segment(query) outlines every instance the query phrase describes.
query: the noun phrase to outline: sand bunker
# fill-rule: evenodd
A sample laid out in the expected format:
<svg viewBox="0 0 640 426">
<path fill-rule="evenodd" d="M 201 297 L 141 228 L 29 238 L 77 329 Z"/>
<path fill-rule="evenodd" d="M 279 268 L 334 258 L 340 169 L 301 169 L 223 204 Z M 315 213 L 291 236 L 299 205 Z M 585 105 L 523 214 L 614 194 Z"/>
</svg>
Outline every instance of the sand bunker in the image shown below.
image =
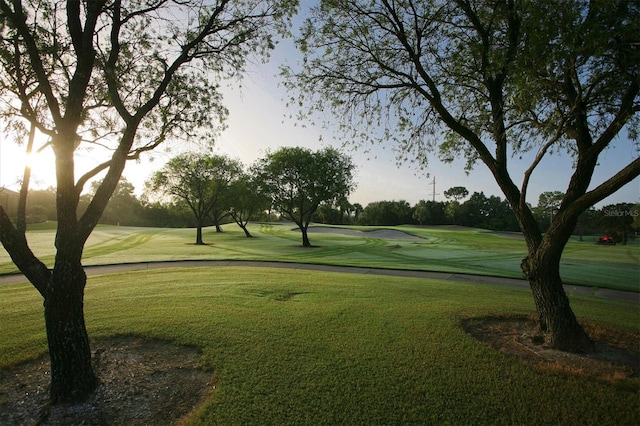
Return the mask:
<svg viewBox="0 0 640 426">
<path fill-rule="evenodd" d="M 362 231 L 351 229 L 327 227 L 313 227 L 308 228 L 308 233 L 331 233 L 352 236 L 386 239 L 420 240 L 421 238 L 402 231 L 387 229 L 381 229 L 370 231 Z"/>
</svg>

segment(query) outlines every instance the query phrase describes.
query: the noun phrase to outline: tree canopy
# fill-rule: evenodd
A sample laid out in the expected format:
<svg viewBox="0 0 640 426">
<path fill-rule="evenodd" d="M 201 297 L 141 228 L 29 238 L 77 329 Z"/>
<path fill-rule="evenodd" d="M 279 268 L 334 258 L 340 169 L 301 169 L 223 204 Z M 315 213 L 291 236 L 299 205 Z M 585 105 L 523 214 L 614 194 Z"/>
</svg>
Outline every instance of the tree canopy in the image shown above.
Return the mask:
<svg viewBox="0 0 640 426">
<path fill-rule="evenodd" d="M 168 161 L 162 169 L 154 173 L 147 183 L 147 188 L 150 193 L 154 193 L 163 198 L 184 203 L 194 214 L 196 221 L 196 244 L 203 245 L 202 229 L 215 211 L 228 211 L 230 207 L 229 200 L 229 190 L 232 182 L 241 177 L 242 169 L 240 162 L 223 155 L 210 155 L 192 153 L 177 156 Z"/>
<path fill-rule="evenodd" d="M 333 148 L 328 147 L 314 152 L 308 149 L 300 147 L 283 147 L 274 152 L 270 152 L 254 166 L 263 192 L 271 196 L 273 206 L 288 218 L 296 223 L 302 233 L 303 247 L 311 247 L 307 233 L 308 226 L 314 214 L 322 202 L 334 203 L 343 197 L 347 197 L 354 187 L 354 166 L 350 158 Z"/>
<path fill-rule="evenodd" d="M 459 201 L 467 197 L 469 193 L 467 189 L 464 187 L 460 186 L 456 186 L 450 188 L 444 192 L 444 194 L 447 199 L 452 198 L 456 201 Z"/>
</svg>

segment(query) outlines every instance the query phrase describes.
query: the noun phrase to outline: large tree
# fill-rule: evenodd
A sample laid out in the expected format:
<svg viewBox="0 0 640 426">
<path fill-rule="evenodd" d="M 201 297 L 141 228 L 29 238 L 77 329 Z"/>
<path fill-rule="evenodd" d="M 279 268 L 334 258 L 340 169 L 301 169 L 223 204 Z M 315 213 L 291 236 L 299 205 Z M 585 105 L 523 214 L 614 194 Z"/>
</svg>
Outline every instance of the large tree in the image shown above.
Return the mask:
<svg viewBox="0 0 640 426">
<path fill-rule="evenodd" d="M 55 155 L 57 227 L 55 242 L 56 254 L 52 269 L 32 252 L 25 235 L 24 217 L 19 216 L 15 225 L 0 207 L 0 240 L 16 265 L 44 298 L 44 312 L 51 365 L 51 399 L 53 403 L 72 402 L 86 397 L 96 386 L 83 310 L 86 276 L 81 262 L 84 245 L 98 221 L 119 181 L 126 162 L 176 136 L 205 138 L 226 116 L 218 86 L 220 79 L 241 75 L 249 56 L 266 54 L 273 46 L 273 35 L 284 29 L 296 4 L 286 0 L 219 0 L 215 1 L 131 0 L 0 0 L 0 113 L 13 123 L 22 120 L 24 128 L 44 134 Z M 88 181 L 101 173 L 104 177 L 85 211 L 78 213 L 80 195 Z M 97 163 L 89 171 L 78 161 L 78 154 L 93 148 L 90 155 Z M 28 150 L 37 148 L 28 144 Z"/>
<path fill-rule="evenodd" d="M 347 197 L 354 187 L 353 176 L 354 167 L 351 158 L 330 147 L 315 151 L 300 147 L 283 147 L 274 152 L 270 152 L 254 165 L 256 174 L 261 185 L 261 190 L 271 196 L 274 208 L 296 224 L 302 233 L 302 247 L 311 247 L 307 231 L 312 218 L 321 203 L 328 203 L 332 204 L 343 197 Z"/>
<path fill-rule="evenodd" d="M 237 161 L 223 155 L 211 155 L 192 153 L 177 156 L 168 161 L 161 170 L 155 172 L 147 183 L 147 189 L 152 193 L 159 194 L 164 200 L 184 203 L 192 212 L 196 220 L 196 244 L 203 245 L 202 229 L 211 217 L 214 210 L 228 210 L 227 203 L 230 186 L 233 181 L 239 178 L 242 172 L 242 165 Z"/>
<path fill-rule="evenodd" d="M 581 213 L 639 176 L 640 158 L 630 158 L 602 182 L 591 182 L 600 157 L 607 148 L 632 144 L 620 133 L 629 131 L 629 138 L 635 142 L 638 128 L 640 57 L 640 4 L 623 0 L 613 1 L 417 0 L 337 1 L 325 0 L 312 10 L 297 44 L 304 56 L 299 68 L 282 70 L 296 105 L 308 106 L 310 111 L 332 111 L 351 137 L 397 144 L 401 152 L 424 163 L 432 151 L 438 152 L 443 160 L 465 157 L 468 168 L 479 161 L 487 167 L 511 206 L 526 240 L 528 254 L 520 266 L 530 283 L 538 315 L 539 330 L 548 346 L 579 352 L 593 345 L 576 319 L 562 285 L 559 269 L 560 257 Z M 527 191 L 538 167 L 547 155 L 564 151 L 573 158 L 573 168 L 559 208 L 549 229 L 543 235 L 527 202 Z M 519 180 L 514 172 L 521 156 L 531 159 Z"/>
</svg>

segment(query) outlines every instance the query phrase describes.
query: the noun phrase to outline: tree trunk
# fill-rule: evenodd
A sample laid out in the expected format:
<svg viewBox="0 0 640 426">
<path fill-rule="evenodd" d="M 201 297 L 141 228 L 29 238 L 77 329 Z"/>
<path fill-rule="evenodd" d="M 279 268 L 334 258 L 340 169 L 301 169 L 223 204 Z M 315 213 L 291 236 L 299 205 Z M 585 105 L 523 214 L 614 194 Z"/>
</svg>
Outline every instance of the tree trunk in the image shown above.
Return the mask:
<svg viewBox="0 0 640 426">
<path fill-rule="evenodd" d="M 579 208 L 569 209 L 560 209 L 554 219 L 546 233 L 542 235 L 535 220 L 528 209 L 517 209 L 521 205 L 512 202 L 528 249 L 528 256 L 521 262 L 521 268 L 531 287 L 538 318 L 538 331 L 543 338 L 545 346 L 564 351 L 578 353 L 589 352 L 593 347 L 593 343 L 577 320 L 571 308 L 569 300 L 564 290 L 560 272 L 560 263 L 564 249 L 572 234 L 577 224 L 577 218 L 581 212 Z"/>
<path fill-rule="evenodd" d="M 202 225 L 200 224 L 197 225 L 196 236 L 196 240 L 195 244 L 198 245 L 204 245 L 202 234 Z"/>
<path fill-rule="evenodd" d="M 51 386 L 50 395 L 52 404 L 65 403 L 75 403 L 86 399 L 95 388 L 98 383 L 91 364 L 91 354 L 88 336 L 84 322 L 83 299 L 86 276 L 80 261 L 74 262 L 56 262 L 51 279 L 45 295 L 44 307 L 45 319 L 51 365 Z"/>
<path fill-rule="evenodd" d="M 303 228 L 302 233 L 302 246 L 306 248 L 310 248 L 311 246 L 308 236 L 307 230 Z"/>
<path fill-rule="evenodd" d="M 539 331 L 544 334 L 545 345 L 560 350 L 579 353 L 586 352 L 593 348 L 593 343 L 577 320 L 571 308 L 559 277 L 543 276 L 530 282 L 538 315 Z"/>
<path fill-rule="evenodd" d="M 308 230 L 304 229 L 302 231 L 302 247 L 306 247 L 307 248 L 311 247 L 311 243 L 309 241 L 309 236 L 307 235 L 307 231 Z"/>
<path fill-rule="evenodd" d="M 593 343 L 577 320 L 570 306 L 569 300 L 564 290 L 559 272 L 560 259 L 553 256 L 538 256 L 525 258 L 522 263 L 522 270 L 528 278 L 532 291 L 538 317 L 538 331 L 544 338 L 545 346 L 568 352 L 583 353 L 593 349 Z"/>
<path fill-rule="evenodd" d="M 252 238 L 253 237 L 248 230 L 246 226 L 246 225 L 239 224 L 239 225 L 244 232 L 246 237 L 248 238 Z"/>
<path fill-rule="evenodd" d="M 302 245 L 304 248 L 308 248 L 312 247 L 309 240 L 308 235 L 308 225 L 303 225 L 298 227 L 300 228 L 302 235 Z"/>
</svg>

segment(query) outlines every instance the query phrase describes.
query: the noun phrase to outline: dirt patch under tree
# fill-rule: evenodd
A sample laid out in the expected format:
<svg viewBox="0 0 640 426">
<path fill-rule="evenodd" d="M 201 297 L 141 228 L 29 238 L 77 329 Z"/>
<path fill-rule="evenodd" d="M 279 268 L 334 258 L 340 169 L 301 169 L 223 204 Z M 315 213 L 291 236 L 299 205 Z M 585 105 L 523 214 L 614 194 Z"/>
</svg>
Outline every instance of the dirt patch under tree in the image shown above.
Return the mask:
<svg viewBox="0 0 640 426">
<path fill-rule="evenodd" d="M 596 379 L 601 379 L 610 381 L 627 380 L 640 384 L 640 335 L 588 324 L 582 324 L 589 336 L 595 343 L 595 350 L 584 354 L 573 354 L 545 347 L 536 333 L 536 322 L 533 317 L 519 316 L 487 316 L 462 320 L 462 328 L 472 336 L 509 356 L 515 357 L 527 364 L 543 370 L 554 370 Z"/>
<path fill-rule="evenodd" d="M 48 403 L 50 380 L 48 355 L 36 360 L 22 364 L 10 369 L 0 370 L 0 424 L 13 425 L 29 424 L 34 425 L 103 425 L 124 424 L 129 425 L 176 424 L 201 404 L 215 387 L 213 373 L 202 370 L 200 352 L 194 348 L 174 345 L 166 342 L 132 337 L 117 337 L 93 342 L 93 363 L 100 384 L 86 403 L 50 407 Z"/>
</svg>

